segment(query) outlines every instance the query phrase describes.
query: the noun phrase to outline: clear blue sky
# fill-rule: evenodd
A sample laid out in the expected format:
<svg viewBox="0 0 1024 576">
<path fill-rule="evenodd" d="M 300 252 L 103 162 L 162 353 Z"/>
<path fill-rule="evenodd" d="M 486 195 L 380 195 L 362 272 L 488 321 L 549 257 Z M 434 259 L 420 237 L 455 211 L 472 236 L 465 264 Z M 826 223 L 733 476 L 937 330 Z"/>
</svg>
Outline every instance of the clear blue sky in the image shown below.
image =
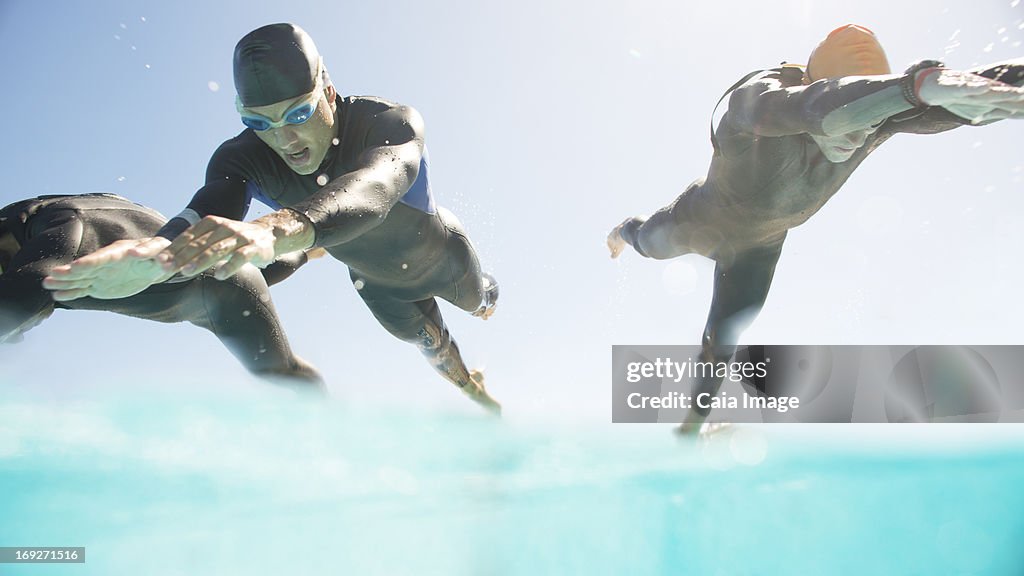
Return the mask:
<svg viewBox="0 0 1024 576">
<path fill-rule="evenodd" d="M 241 35 L 267 22 L 294 21 L 311 33 L 341 94 L 373 94 L 417 107 L 426 119 L 436 201 L 458 214 L 503 290 L 497 315 L 485 324 L 448 306 L 442 309 L 470 364 L 487 367 L 489 387 L 511 416 L 572 410 L 578 418 L 608 420 L 611 344 L 698 344 L 710 298 L 712 264 L 695 256 L 663 263 L 627 255 L 610 262 L 602 242 L 607 231 L 626 216 L 654 212 L 707 170 L 710 111 L 723 90 L 748 70 L 802 60 L 823 35 L 849 21 L 875 30 L 897 71 L 920 58 L 940 58 L 956 69 L 1024 55 L 1024 9 L 1017 0 L 958 2 L 867 0 L 855 3 L 794 0 L 741 3 L 653 1 L 606 3 L 529 0 L 513 3 L 421 2 L 68 2 L 7 0 L 0 4 L 4 179 L 0 204 L 39 194 L 114 192 L 174 216 L 201 184 L 207 159 L 220 142 L 242 129 L 232 104 L 231 49 Z M 766 308 L 744 339 L 751 343 L 1019 343 L 1024 310 L 1020 304 L 1024 163 L 1019 152 L 1023 123 L 1008 123 L 933 136 L 897 136 L 876 153 L 816 217 L 790 234 Z M 102 382 L 142 389 L 178 379 L 181 387 L 225 388 L 245 395 L 257 387 L 211 335 L 189 326 L 163 326 L 101 313 L 58 313 L 19 345 L 0 348 L 1 378 L 37 388 L 88 393 Z M 294 349 L 320 367 L 337 397 L 353 403 L 401 402 L 472 414 L 476 410 L 430 370 L 412 347 L 393 339 L 374 323 L 337 262 L 320 260 L 273 291 Z"/>
</svg>

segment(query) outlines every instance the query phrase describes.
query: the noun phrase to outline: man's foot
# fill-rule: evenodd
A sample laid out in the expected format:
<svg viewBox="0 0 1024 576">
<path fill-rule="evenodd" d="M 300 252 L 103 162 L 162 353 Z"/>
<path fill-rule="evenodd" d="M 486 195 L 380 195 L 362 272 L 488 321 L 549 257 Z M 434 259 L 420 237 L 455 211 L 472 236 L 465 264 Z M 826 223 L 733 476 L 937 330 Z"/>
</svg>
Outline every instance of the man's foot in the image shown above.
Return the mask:
<svg viewBox="0 0 1024 576">
<path fill-rule="evenodd" d="M 721 434 L 732 430 L 733 425 L 728 422 L 703 422 L 699 423 L 684 423 L 674 429 L 679 436 L 689 438 L 699 438 L 703 440 L 707 440 Z"/>
<path fill-rule="evenodd" d="M 493 415 L 500 417 L 502 410 L 501 405 L 490 396 L 486 391 L 484 384 L 484 376 L 482 372 L 478 370 L 470 370 L 470 378 L 472 382 L 472 386 L 467 386 L 462 389 L 473 400 Z"/>
<path fill-rule="evenodd" d="M 472 315 L 487 320 L 495 312 L 499 291 L 498 285 L 495 279 L 489 273 L 483 273 L 483 301 L 481 305 Z"/>
</svg>

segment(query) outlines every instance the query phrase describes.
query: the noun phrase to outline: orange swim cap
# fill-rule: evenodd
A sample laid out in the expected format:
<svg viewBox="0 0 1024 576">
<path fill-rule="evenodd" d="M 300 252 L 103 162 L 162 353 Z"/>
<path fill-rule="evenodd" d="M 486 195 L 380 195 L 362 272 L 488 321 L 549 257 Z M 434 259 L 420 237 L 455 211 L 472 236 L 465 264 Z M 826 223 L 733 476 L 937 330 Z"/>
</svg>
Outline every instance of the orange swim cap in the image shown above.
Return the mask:
<svg viewBox="0 0 1024 576">
<path fill-rule="evenodd" d="M 814 50 L 808 59 L 807 76 L 812 82 L 820 79 L 859 75 L 871 75 L 890 74 L 891 70 L 885 53 L 873 32 L 862 26 L 849 24 L 833 30 Z"/>
</svg>

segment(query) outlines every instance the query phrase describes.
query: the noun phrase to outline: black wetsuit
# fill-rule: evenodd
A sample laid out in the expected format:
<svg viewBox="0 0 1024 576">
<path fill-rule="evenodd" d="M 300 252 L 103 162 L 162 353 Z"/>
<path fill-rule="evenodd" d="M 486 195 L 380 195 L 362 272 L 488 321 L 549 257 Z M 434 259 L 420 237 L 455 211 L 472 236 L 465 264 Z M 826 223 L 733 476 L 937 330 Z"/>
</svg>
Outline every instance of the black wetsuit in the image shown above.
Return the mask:
<svg viewBox="0 0 1024 576">
<path fill-rule="evenodd" d="M 400 154 L 395 147 L 412 142 L 423 143 L 419 116 L 413 109 L 373 97 L 337 97 L 338 138 L 317 171 L 306 176 L 296 173 L 249 128 L 220 146 L 208 165 L 206 183 L 196 194 L 185 211 L 165 227 L 160 234 L 171 239 L 203 216 L 214 215 L 242 221 L 253 197 L 275 209 L 288 208 L 309 219 L 315 228 L 315 243 L 346 264 L 360 296 L 383 327 L 402 340 L 417 344 L 426 352 L 454 345 L 439 313 L 434 297 L 441 297 L 464 310 L 475 311 L 488 296 L 477 255 L 459 221 L 449 212 L 434 205 L 429 185 L 426 153 Z"/>
<path fill-rule="evenodd" d="M 165 323 L 187 321 L 213 332 L 248 370 L 258 375 L 319 384 L 321 379 L 314 369 L 292 353 L 270 298 L 267 282 L 256 269 L 249 267 L 227 281 L 216 281 L 210 273 L 188 280 L 159 284 L 128 298 L 106 300 L 83 298 L 67 302 L 55 302 L 41 283 L 54 267 L 69 263 L 117 240 L 153 237 L 167 220 L 155 211 L 117 196 L 106 194 L 89 194 L 77 196 L 46 196 L 17 202 L 0 210 L 0 217 L 21 248 L 4 264 L 0 278 L 0 340 L 14 337 L 36 325 L 58 309 L 102 310 Z M 267 277 L 274 282 L 282 280 L 305 261 L 305 255 L 275 263 L 267 269 Z"/>
<path fill-rule="evenodd" d="M 867 155 L 896 133 L 938 133 L 970 123 L 940 107 L 914 108 L 902 95 L 899 74 L 872 79 L 866 77 L 818 81 L 804 86 L 802 70 L 789 67 L 766 71 L 756 76 L 732 93 L 728 109 L 716 130 L 717 144 L 707 176 L 691 184 L 681 196 L 646 220 L 634 219 L 622 227 L 622 237 L 642 255 L 660 260 L 695 253 L 717 260 L 713 298 L 703 337 L 705 355 L 718 361 L 732 357 L 740 334 L 763 307 L 787 232 L 810 218 L 836 193 Z M 879 126 L 846 162 L 830 163 L 810 135 L 842 134 L 844 127 Z M 971 71 L 1015 86 L 1024 83 L 1024 62 L 1014 61 Z M 705 383 L 708 388 L 717 388 L 717 383 Z"/>
</svg>

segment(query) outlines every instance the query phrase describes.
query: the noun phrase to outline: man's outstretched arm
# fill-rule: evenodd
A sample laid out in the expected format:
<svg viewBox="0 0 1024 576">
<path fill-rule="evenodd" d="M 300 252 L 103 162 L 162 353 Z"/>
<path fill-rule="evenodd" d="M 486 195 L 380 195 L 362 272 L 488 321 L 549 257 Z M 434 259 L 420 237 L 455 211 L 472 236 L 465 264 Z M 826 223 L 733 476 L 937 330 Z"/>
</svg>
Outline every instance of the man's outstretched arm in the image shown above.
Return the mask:
<svg viewBox="0 0 1024 576">
<path fill-rule="evenodd" d="M 1024 59 L 1019 59 L 989 65 L 965 71 L 950 70 L 936 67 L 923 70 L 918 76 L 914 92 L 925 108 L 905 118 L 901 115 L 886 125 L 886 130 L 893 132 L 928 134 L 940 132 L 966 125 L 984 125 L 1000 120 L 1024 117 Z"/>
<path fill-rule="evenodd" d="M 736 130 L 757 136 L 776 137 L 806 133 L 818 136 L 834 136 L 875 127 L 888 118 L 914 108 L 914 104 L 906 99 L 902 90 L 902 83 L 906 81 L 906 75 L 894 74 L 823 79 L 806 85 L 786 85 L 781 73 L 771 72 L 755 78 L 734 91 L 730 98 L 728 111 L 723 120 Z"/>
<path fill-rule="evenodd" d="M 44 287 L 53 291 L 53 298 L 58 301 L 68 301 L 84 297 L 107 299 L 123 298 L 137 294 L 152 285 L 166 281 L 174 276 L 175 271 L 167 269 L 157 258 L 171 243 L 175 237 L 199 220 L 198 209 L 207 214 L 215 214 L 230 218 L 242 219 L 249 204 L 244 182 L 241 178 L 210 178 L 208 173 L 207 184 L 196 193 L 186 210 L 166 223 L 153 238 L 129 239 L 117 241 L 70 263 L 55 267 L 43 283 Z M 218 159 L 216 153 L 211 165 Z"/>
<path fill-rule="evenodd" d="M 196 275 L 220 262 L 227 262 L 214 273 L 219 280 L 229 277 L 247 263 L 265 266 L 281 255 L 314 247 L 328 247 L 350 241 L 381 224 L 391 209 L 409 189 L 417 177 L 423 148 L 423 125 L 419 114 L 409 107 L 397 107 L 378 114 L 376 126 L 367 135 L 367 149 L 359 156 L 357 169 L 331 181 L 304 201 L 270 214 L 248 223 L 208 216 L 180 234 L 160 256 L 169 272 L 179 270 L 186 276 Z"/>
</svg>

